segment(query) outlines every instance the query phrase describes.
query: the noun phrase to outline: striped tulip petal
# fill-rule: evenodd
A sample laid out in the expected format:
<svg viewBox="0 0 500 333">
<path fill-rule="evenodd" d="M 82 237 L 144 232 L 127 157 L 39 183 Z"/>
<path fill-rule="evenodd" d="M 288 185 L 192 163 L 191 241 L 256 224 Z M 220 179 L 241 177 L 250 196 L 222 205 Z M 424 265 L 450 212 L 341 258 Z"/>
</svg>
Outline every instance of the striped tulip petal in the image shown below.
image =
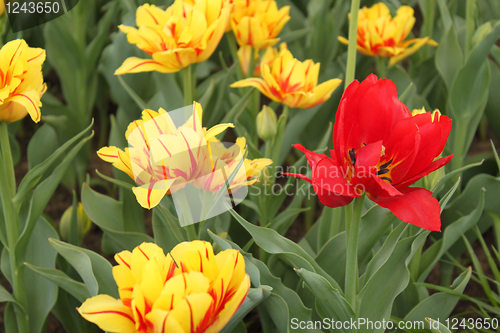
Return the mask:
<svg viewBox="0 0 500 333">
<path fill-rule="evenodd" d="M 87 320 L 94 323 L 104 330 L 112 332 L 129 333 L 136 333 L 135 323 L 133 318 L 132 311 L 119 300 L 115 299 L 108 295 L 98 295 L 89 299 L 88 299 L 78 308 L 78 312 Z"/>
</svg>

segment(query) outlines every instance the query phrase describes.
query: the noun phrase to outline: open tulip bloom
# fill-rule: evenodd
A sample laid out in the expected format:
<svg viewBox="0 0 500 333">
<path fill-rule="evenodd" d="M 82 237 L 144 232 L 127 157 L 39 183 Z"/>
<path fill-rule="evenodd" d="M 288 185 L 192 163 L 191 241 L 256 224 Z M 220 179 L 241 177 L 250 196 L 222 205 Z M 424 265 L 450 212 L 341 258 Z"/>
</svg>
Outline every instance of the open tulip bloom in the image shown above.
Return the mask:
<svg viewBox="0 0 500 333">
<path fill-rule="evenodd" d="M 291 6 L 285 6 L 278 10 L 276 0 L 234 0 L 232 12 L 230 19 L 230 24 L 239 45 L 244 46 L 248 45 L 256 49 L 263 49 L 275 45 L 279 40 L 278 35 L 281 31 L 286 23 L 290 20 L 289 12 Z"/>
<path fill-rule="evenodd" d="M 120 300 L 108 295 L 100 295 L 87 299 L 77 310 L 87 320 L 96 324 L 102 329 L 109 332 L 128 333 L 216 333 L 222 330 L 243 302 L 250 288 L 250 279 L 245 270 L 245 262 L 241 254 L 236 250 L 224 250 L 215 255 L 211 244 L 203 241 L 181 242 L 166 256 L 161 248 L 152 243 L 143 243 L 131 252 L 124 251 L 114 255 L 118 265 L 113 267 L 113 275 L 118 287 Z"/>
<path fill-rule="evenodd" d="M 335 89 L 343 82 L 339 79 L 332 79 L 318 85 L 318 79 L 320 64 L 316 63 L 309 59 L 302 62 L 294 58 L 292 54 L 286 47 L 282 47 L 278 56 L 272 61 L 271 65 L 264 62 L 261 63 L 260 68 L 262 78 L 249 78 L 233 83 L 231 87 L 236 88 L 252 86 L 271 99 L 282 103 L 292 108 L 310 108 L 320 104 L 328 100 Z"/>
<path fill-rule="evenodd" d="M 437 43 L 428 37 L 410 39 L 405 41 L 405 39 L 411 31 L 415 23 L 414 10 L 408 6 L 402 6 L 397 10 L 397 14 L 393 19 L 388 8 L 382 1 L 369 8 L 365 7 L 359 10 L 357 38 L 357 50 L 362 53 L 368 56 L 379 57 L 390 57 L 389 65 L 391 66 L 414 53 L 426 44 L 437 46 Z M 338 36 L 339 41 L 347 45 L 348 41 L 345 37 Z"/>
<path fill-rule="evenodd" d="M 330 207 L 337 207 L 347 205 L 356 197 L 361 197 L 364 192 L 377 204 L 390 210 L 401 220 L 431 231 L 440 231 L 440 207 L 436 198 L 426 189 L 410 186 L 424 176 L 442 167 L 451 160 L 452 155 L 435 160 L 443 150 L 450 132 L 452 120 L 438 111 L 412 114 L 398 98 L 396 87 L 392 81 L 387 79 L 378 80 L 376 76 L 372 74 L 362 82 L 355 81 L 349 85 L 342 97 L 336 116 L 333 132 L 333 147 L 331 157 L 308 150 L 299 144 L 293 146 L 305 153 L 311 169 L 311 178 L 298 174 L 288 174 L 304 179 L 313 185 L 314 190 L 323 204 Z"/>
<path fill-rule="evenodd" d="M 172 6 L 164 10 L 152 5 L 146 4 L 138 8 L 136 14 L 136 23 L 139 29 L 122 25 L 118 26 L 127 36 L 129 43 L 134 44 L 143 51 L 151 55 L 153 59 L 142 59 L 135 57 L 129 57 L 115 73 L 117 75 L 140 72 L 155 71 L 166 73 L 176 72 L 191 64 L 204 61 L 210 57 L 216 48 L 224 34 L 229 16 L 229 4 L 223 0 L 199 0 L 195 1 L 183 0 L 176 0 Z"/>
<path fill-rule="evenodd" d="M 129 145 L 124 151 L 116 147 L 105 147 L 98 150 L 98 155 L 104 160 L 112 163 L 117 168 L 127 173 L 137 184 L 133 191 L 139 203 L 145 208 L 150 209 L 156 206 L 167 193 L 172 194 L 182 224 L 186 225 L 201 221 L 228 210 L 223 199 L 232 199 L 236 205 L 247 195 L 247 186 L 254 184 L 263 168 L 272 163 L 270 159 L 260 159 L 250 160 L 245 158 L 246 146 L 246 138 L 238 138 L 235 144 L 224 144 L 214 137 L 234 125 L 230 124 L 221 124 L 208 129 L 202 127 L 202 109 L 199 103 L 170 112 L 161 109 L 157 112 L 150 110 L 144 110 L 142 120 L 135 121 L 130 124 L 126 134 Z M 219 190 L 225 192 L 221 198 L 218 194 Z"/>
<path fill-rule="evenodd" d="M 42 69 L 42 65 L 45 60 L 45 50 L 38 48 L 30 48 L 24 40 L 20 39 L 6 43 L 0 50 L 0 72 L 2 73 L 0 91 L 0 121 L 5 121 L 8 123 L 17 121 L 29 114 L 34 122 L 39 122 L 41 118 L 40 108 L 42 104 L 40 100 L 46 90 L 46 85 L 43 81 Z"/>
</svg>

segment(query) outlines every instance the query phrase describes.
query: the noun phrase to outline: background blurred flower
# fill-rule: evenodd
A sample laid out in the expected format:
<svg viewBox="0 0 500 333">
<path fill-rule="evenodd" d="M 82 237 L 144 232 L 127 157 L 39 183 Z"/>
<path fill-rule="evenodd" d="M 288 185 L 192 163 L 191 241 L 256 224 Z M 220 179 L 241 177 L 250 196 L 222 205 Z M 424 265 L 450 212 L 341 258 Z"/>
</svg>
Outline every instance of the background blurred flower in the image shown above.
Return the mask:
<svg viewBox="0 0 500 333">
<path fill-rule="evenodd" d="M 324 102 L 329 99 L 333 91 L 343 82 L 339 79 L 332 79 L 318 85 L 318 79 L 320 64 L 316 63 L 309 59 L 302 62 L 294 58 L 287 48 L 281 49 L 278 57 L 269 65 L 261 63 L 262 78 L 248 78 L 234 83 L 230 86 L 234 88 L 251 86 L 256 88 L 262 93 L 271 99 L 280 102 L 293 108 L 310 108 Z"/>
<path fill-rule="evenodd" d="M 263 49 L 275 45 L 279 40 L 277 37 L 286 23 L 290 20 L 289 12 L 291 6 L 285 6 L 278 10 L 277 4 L 275 0 L 234 0 L 230 23 L 239 45 L 242 46 L 249 45 L 256 49 Z"/>
<path fill-rule="evenodd" d="M 85 319 L 96 324 L 105 331 L 124 333 L 128 332 L 153 333 L 183 332 L 188 333 L 219 332 L 228 322 L 243 302 L 250 287 L 250 279 L 245 270 L 245 262 L 241 254 L 236 250 L 224 250 L 215 255 L 211 244 L 205 241 L 181 242 L 166 256 L 161 248 L 152 243 L 143 243 L 131 252 L 124 251 L 114 255 L 118 265 L 113 267 L 113 275 L 118 287 L 120 297 L 119 301 L 108 295 L 99 295 L 86 300 L 78 310 Z"/>
<path fill-rule="evenodd" d="M 396 87 L 390 79 L 379 80 L 372 74 L 361 83 L 355 81 L 349 85 L 342 97 L 336 116 L 333 132 L 334 149 L 330 157 L 310 151 L 298 143 L 295 147 L 305 153 L 312 171 L 312 179 L 300 174 L 290 174 L 303 179 L 311 183 L 321 202 L 330 207 L 342 206 L 351 202 L 354 197 L 361 197 L 364 190 L 370 199 L 381 206 L 390 210 L 401 220 L 428 230 L 440 231 L 440 207 L 437 199 L 432 197 L 432 192 L 422 188 L 408 187 L 423 177 L 448 163 L 453 155 L 434 160 L 443 150 L 451 129 L 452 120 L 438 112 L 417 112 L 413 115 L 398 98 Z"/>
<path fill-rule="evenodd" d="M 363 7 L 359 12 L 358 20 L 357 47 L 358 51 L 368 56 L 381 57 L 387 57 L 391 58 L 388 65 L 392 65 L 413 54 L 425 44 L 436 46 L 439 45 L 428 37 L 404 40 L 411 31 L 415 22 L 414 11 L 410 6 L 402 6 L 397 10 L 397 14 L 393 19 L 388 8 L 382 1 L 369 8 Z M 338 40 L 347 45 L 349 40 L 339 35 Z"/>
<path fill-rule="evenodd" d="M 7 43 L 0 49 L 0 70 L 2 75 L 0 77 L 0 121 L 14 122 L 23 118 L 29 113 L 34 122 L 39 122 L 41 118 L 40 108 L 42 104 L 40 100 L 46 90 L 46 85 L 43 81 L 42 69 L 42 65 L 45 60 L 45 50 L 38 48 L 30 48 L 24 40 L 19 39 Z"/>
<path fill-rule="evenodd" d="M 224 33 L 229 18 L 229 4 L 222 0 L 206 0 L 190 1 L 176 0 L 172 6 L 164 10 L 152 5 L 146 4 L 138 8 L 136 14 L 136 23 L 139 29 L 122 25 L 118 26 L 127 36 L 129 43 L 134 44 L 148 54 L 152 55 L 152 59 L 142 59 L 135 57 L 131 57 L 125 60 L 121 67 L 116 70 L 115 75 L 151 71 L 156 71 L 164 73 L 176 72 L 191 64 L 204 61 L 212 55 Z"/>
</svg>

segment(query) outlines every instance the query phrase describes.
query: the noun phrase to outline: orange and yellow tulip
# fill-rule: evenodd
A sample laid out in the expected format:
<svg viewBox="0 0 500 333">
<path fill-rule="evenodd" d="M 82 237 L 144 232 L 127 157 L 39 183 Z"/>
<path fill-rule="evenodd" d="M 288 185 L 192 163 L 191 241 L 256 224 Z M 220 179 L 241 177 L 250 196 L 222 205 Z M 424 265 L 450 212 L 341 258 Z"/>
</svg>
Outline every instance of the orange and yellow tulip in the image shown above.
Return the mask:
<svg viewBox="0 0 500 333">
<path fill-rule="evenodd" d="M 219 43 L 225 31 L 229 16 L 229 3 L 223 0 L 199 0 L 195 1 L 183 0 L 177 0 L 169 8 L 163 10 L 153 5 L 146 4 L 138 8 L 136 14 L 136 23 L 138 29 L 129 26 L 119 25 L 120 30 L 127 34 L 128 41 L 152 56 L 152 59 L 142 59 L 135 57 L 131 57 L 125 60 L 121 67 L 116 70 L 115 75 L 130 73 L 153 71 L 164 73 L 176 72 L 191 64 L 204 61 L 210 57 Z"/>
<path fill-rule="evenodd" d="M 311 59 L 301 62 L 294 58 L 289 49 L 283 48 L 280 52 L 278 57 L 273 61 L 271 65 L 261 64 L 262 78 L 248 78 L 234 83 L 230 86 L 234 88 L 251 86 L 256 88 L 262 93 L 271 99 L 282 103 L 292 108 L 310 108 L 324 102 L 329 99 L 333 91 L 343 82 L 339 79 L 332 79 L 317 85 L 320 63 L 315 63 Z"/>
<path fill-rule="evenodd" d="M 235 250 L 224 250 L 215 255 L 211 244 L 203 241 L 181 242 L 166 256 L 161 248 L 152 243 L 143 243 L 132 251 L 124 251 L 114 255 L 118 265 L 113 267 L 113 275 L 118 287 L 120 299 L 116 299 L 108 295 L 98 295 L 88 299 L 78 308 L 79 313 L 87 320 L 98 325 L 102 330 L 117 333 L 210 333 L 216 333 L 222 330 L 243 302 L 250 288 L 250 279 L 245 270 L 245 262 L 241 254 Z"/>
<path fill-rule="evenodd" d="M 234 125 L 230 124 L 223 124 L 217 125 L 208 130 L 202 127 L 202 117 L 203 111 L 201 105 L 195 101 L 191 116 L 182 126 L 176 126 L 168 113 L 162 109 L 157 112 L 150 110 L 143 110 L 142 119 L 131 123 L 126 133 L 126 137 L 130 147 L 123 150 L 116 147 L 103 147 L 96 153 L 104 160 L 111 163 L 118 169 L 128 174 L 139 185 L 133 191 L 140 205 L 145 208 L 150 209 L 156 206 L 166 194 L 175 192 L 183 188 L 190 183 L 204 190 L 215 191 L 225 184 L 223 175 L 229 176 L 241 160 L 245 150 L 244 138 L 239 138 L 236 145 L 228 149 L 224 147 L 217 147 L 218 140 L 214 137 Z M 251 185 L 257 181 L 254 177 L 266 166 L 272 163 L 269 159 L 244 160 L 245 166 L 250 165 L 247 169 L 234 178 L 230 188 L 234 189 L 244 186 Z"/>
<path fill-rule="evenodd" d="M 45 59 L 45 50 L 38 48 L 30 48 L 24 40 L 19 39 L 7 43 L 0 49 L 0 121 L 5 121 L 9 123 L 17 121 L 29 114 L 34 122 L 39 122 L 41 118 L 40 108 L 42 104 L 40 100 L 46 90 L 46 85 L 43 81 L 42 69 L 42 65 Z"/>
<path fill-rule="evenodd" d="M 414 53 L 424 45 L 427 44 L 434 46 L 438 44 L 429 37 L 409 39 L 405 41 L 405 39 L 411 31 L 415 22 L 414 11 L 410 6 L 401 6 L 397 11 L 397 15 L 393 18 L 388 7 L 384 3 L 380 2 L 369 8 L 364 7 L 360 10 L 358 15 L 357 50 L 363 54 L 375 57 L 390 57 L 389 65 L 391 66 Z M 339 35 L 338 40 L 347 45 L 349 40 Z"/>
<path fill-rule="evenodd" d="M 278 35 L 284 26 L 290 19 L 289 12 L 291 7 L 285 6 L 278 10 L 277 4 L 275 0 L 234 0 L 230 23 L 239 45 L 244 46 L 249 45 L 256 49 L 263 49 L 275 45 L 279 40 Z"/>
</svg>

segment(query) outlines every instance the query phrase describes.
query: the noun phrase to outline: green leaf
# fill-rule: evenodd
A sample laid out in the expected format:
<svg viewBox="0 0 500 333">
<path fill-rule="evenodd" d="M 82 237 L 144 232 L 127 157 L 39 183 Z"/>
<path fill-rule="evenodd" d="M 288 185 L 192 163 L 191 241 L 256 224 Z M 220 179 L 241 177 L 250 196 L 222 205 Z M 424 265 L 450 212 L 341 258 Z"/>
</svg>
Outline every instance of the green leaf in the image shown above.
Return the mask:
<svg viewBox="0 0 500 333">
<path fill-rule="evenodd" d="M 85 249 L 54 239 L 49 239 L 50 242 L 53 248 L 71 264 L 79 274 L 92 297 L 98 294 L 107 294 L 118 299 L 118 288 L 114 280 L 112 273 L 112 266 L 108 261 L 95 252 Z"/>
<path fill-rule="evenodd" d="M 97 225 L 115 242 L 124 250 L 132 250 L 137 246 L 144 242 L 153 242 L 152 238 L 146 234 L 124 230 L 122 203 L 119 202 L 109 197 L 92 190 L 87 184 L 84 184 L 82 188 L 82 203 L 85 211 L 91 220 Z"/>
<path fill-rule="evenodd" d="M 220 332 L 223 333 L 231 333 L 236 326 L 240 323 L 249 312 L 264 300 L 271 295 L 272 288 L 268 286 L 261 286 L 258 288 L 250 288 L 250 289 L 243 303 L 238 309 L 236 313 L 233 315 L 228 323 Z"/>
<path fill-rule="evenodd" d="M 433 319 L 429 318 L 425 318 L 425 319 L 428 323 L 430 325 L 431 329 L 430 329 L 432 333 L 451 333 L 451 331 L 442 323 Z"/>
<path fill-rule="evenodd" d="M 423 253 L 420 262 L 420 274 L 418 280 L 420 282 L 425 280 L 431 270 L 448 249 L 461 237 L 462 233 L 464 233 L 477 223 L 483 211 L 485 200 L 484 192 L 481 192 L 479 199 L 479 203 L 475 209 L 467 215 L 459 219 L 444 229 L 443 238 L 436 242 Z"/>
<path fill-rule="evenodd" d="M 327 318 L 342 322 L 349 321 L 356 316 L 354 312 L 346 300 L 337 289 L 333 288 L 329 282 L 324 278 L 317 274 L 304 269 L 299 269 L 295 271 L 305 282 L 316 298 L 316 309 L 322 318 Z M 340 332 L 351 332 L 351 329 L 341 329 Z"/>
<path fill-rule="evenodd" d="M 28 165 L 28 169 L 31 170 L 43 162 L 57 150 L 59 146 L 59 142 L 57 134 L 53 127 L 48 124 L 44 124 L 37 130 L 30 140 L 27 151 Z M 41 141 L 44 144 L 40 144 Z"/>
<path fill-rule="evenodd" d="M 401 236 L 408 226 L 408 224 L 402 222 L 389 234 L 381 247 L 370 261 L 367 266 L 366 270 L 361 279 L 360 286 L 364 286 L 369 279 L 378 271 L 383 264 L 385 264 L 392 254 Z"/>
<path fill-rule="evenodd" d="M 20 236 L 15 245 L 16 257 L 22 258 L 29 239 L 39 217 L 47 205 L 50 199 L 71 163 L 83 146 L 92 138 L 94 133 L 91 134 L 91 135 L 83 139 L 71 149 L 70 153 L 67 153 L 63 160 L 54 170 L 51 175 L 36 187 L 32 196 L 29 208 L 29 212 L 25 226 Z M 89 128 L 83 131 L 86 132 Z"/>
<path fill-rule="evenodd" d="M 410 275 L 407 266 L 414 253 L 425 240 L 429 232 L 426 232 L 406 238 L 399 241 L 390 257 L 376 272 L 368 281 L 359 294 L 357 298 L 358 310 L 358 318 L 363 318 L 373 321 L 380 321 L 389 319 L 394 300 L 408 285 Z M 358 332 L 367 332 L 374 333 L 383 331 L 383 329 L 376 330 L 372 330 L 371 331 L 367 325 L 359 327 Z M 377 300 L 376 306 L 374 306 L 373 300 Z"/>
<path fill-rule="evenodd" d="M 57 285 L 25 267 L 23 267 L 25 274 L 25 289 L 28 296 L 28 301 L 26 305 L 27 314 L 29 315 L 29 322 L 30 332 L 37 333 L 42 331 L 46 320 L 57 299 L 57 294 L 58 290 Z M 50 269 L 54 269 L 56 260 L 57 252 L 49 245 L 48 238 L 58 238 L 57 233 L 48 221 L 41 217 L 37 222 L 32 234 L 28 242 L 24 258 L 25 262 L 29 264 L 35 264 L 42 268 Z"/>
<path fill-rule="evenodd" d="M 25 197 L 36 185 L 40 180 L 43 175 L 53 164 L 56 161 L 61 157 L 65 155 L 68 149 L 83 138 L 88 132 L 91 128 L 93 124 L 93 121 L 87 128 L 77 135 L 68 141 L 60 147 L 42 163 L 35 166 L 24 176 L 18 188 L 17 194 L 14 198 L 14 203 L 20 204 Z M 33 141 L 33 138 L 30 140 Z"/>
<path fill-rule="evenodd" d="M 263 306 L 267 308 L 271 316 L 276 325 L 280 327 L 284 332 L 288 332 L 289 322 L 292 318 L 296 318 L 301 321 L 306 321 L 311 319 L 311 310 L 305 307 L 296 292 L 285 286 L 281 280 L 271 274 L 268 267 L 262 262 L 254 257 L 250 254 L 243 251 L 235 244 L 216 235 L 210 231 L 207 231 L 211 238 L 223 249 L 236 249 L 245 257 L 246 270 L 250 277 L 253 285 L 258 286 L 269 285 L 272 289 L 272 294 L 264 300 Z M 273 304 L 279 307 L 275 309 Z"/>
<path fill-rule="evenodd" d="M 436 53 L 435 60 L 436 67 L 448 89 L 450 89 L 458 72 L 463 66 L 464 57 L 458 39 L 454 25 L 450 25 L 448 30 L 439 43 Z"/>
<path fill-rule="evenodd" d="M 2 286 L 0 284 L 0 302 L 16 302 L 12 295 Z"/>
<path fill-rule="evenodd" d="M 446 320 L 454 309 L 460 298 L 456 296 L 443 292 L 438 292 L 426 298 L 422 301 L 413 309 L 408 313 L 404 319 L 404 321 L 421 321 L 431 315 L 442 322 Z M 469 268 L 457 277 L 451 287 L 451 289 L 462 294 L 470 279 L 473 271 Z"/>
<path fill-rule="evenodd" d="M 63 272 L 59 270 L 51 268 L 45 268 L 32 265 L 28 263 L 25 263 L 26 266 L 35 272 L 56 284 L 68 292 L 81 302 L 84 302 L 87 298 L 91 297 L 87 288 L 83 283 L 76 281 L 72 279 L 67 275 Z"/>
<path fill-rule="evenodd" d="M 358 262 L 362 263 L 366 258 L 374 246 L 387 231 L 390 225 L 396 221 L 396 217 L 388 210 L 376 205 L 371 208 L 362 216 L 361 221 L 358 245 Z M 345 281 L 346 240 L 346 233 L 343 231 L 328 241 L 320 251 L 316 257 L 316 262 L 341 285 L 344 285 Z"/>
<path fill-rule="evenodd" d="M 325 277 L 331 285 L 341 291 L 341 289 L 335 280 L 324 271 L 313 258 L 298 245 L 292 241 L 280 235 L 274 230 L 262 227 L 256 226 L 244 220 L 241 216 L 231 209 L 230 212 L 241 225 L 251 234 L 255 241 L 255 243 L 265 251 L 271 254 L 281 254 L 291 262 L 295 268 L 310 267 L 317 273 Z"/>
</svg>

